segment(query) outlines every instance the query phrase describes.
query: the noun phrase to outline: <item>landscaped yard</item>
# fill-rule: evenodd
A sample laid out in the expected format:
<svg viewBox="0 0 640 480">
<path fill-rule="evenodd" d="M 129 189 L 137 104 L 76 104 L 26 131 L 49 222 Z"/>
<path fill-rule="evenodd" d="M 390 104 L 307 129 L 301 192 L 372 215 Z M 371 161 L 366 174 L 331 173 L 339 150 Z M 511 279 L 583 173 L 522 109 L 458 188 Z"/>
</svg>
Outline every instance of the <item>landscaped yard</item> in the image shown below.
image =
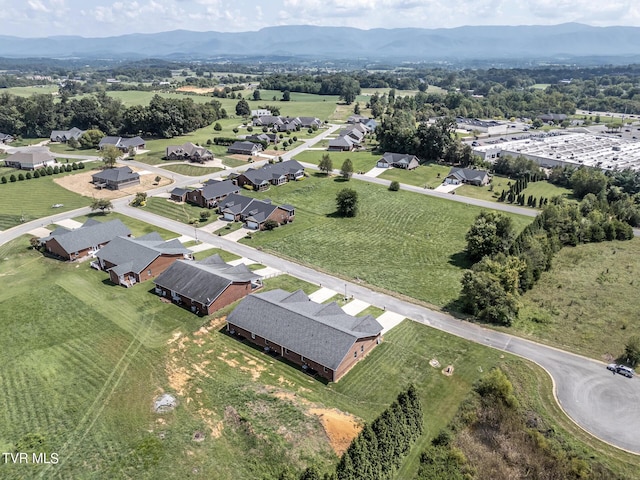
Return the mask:
<svg viewBox="0 0 640 480">
<path fill-rule="evenodd" d="M 199 166 L 187 163 L 182 164 L 168 165 L 162 167 L 166 170 L 183 175 L 197 177 L 206 175 L 217 172 L 223 169 L 216 167 L 207 167 Z"/>
<path fill-rule="evenodd" d="M 397 168 L 390 168 L 377 177 L 392 181 L 398 181 L 399 183 L 417 186 L 423 186 L 427 185 L 431 188 L 435 188 L 441 184 L 450 170 L 449 166 L 440 165 L 432 163 L 421 165 L 413 170 L 408 170 Z"/>
<path fill-rule="evenodd" d="M 242 243 L 267 249 L 296 260 L 351 279 L 359 279 L 377 287 L 390 290 L 443 307 L 457 298 L 463 269 L 470 266 L 464 254 L 465 244 L 464 236 L 481 209 L 475 207 L 403 191 L 391 192 L 385 187 L 360 181 L 343 182 L 328 178 L 312 176 L 301 182 L 292 182 L 261 193 L 246 192 L 261 198 L 269 198 L 276 204 L 287 203 L 296 206 L 296 217 L 294 222 L 271 231 L 257 233 L 251 240 L 243 239 Z M 360 197 L 360 210 L 356 218 L 339 218 L 335 216 L 335 196 L 337 191 L 346 187 L 356 190 Z M 529 218 L 514 216 L 515 226 L 520 229 L 530 222 Z"/>
<path fill-rule="evenodd" d="M 482 187 L 478 187 L 470 185 L 463 185 L 455 190 L 456 194 L 489 201 L 497 201 L 503 189 L 508 192 L 509 187 L 508 182 L 514 183 L 515 180 L 500 176 L 494 176 L 491 184 Z M 570 197 L 572 194 L 572 190 L 554 185 L 546 181 L 540 181 L 538 182 L 530 182 L 527 188 L 521 192 L 527 198 L 531 195 L 537 199 L 542 196 L 550 200 L 556 196 L 561 196 Z"/>
<path fill-rule="evenodd" d="M 300 161 L 318 165 L 324 154 L 329 154 L 333 165 L 333 169 L 340 170 L 343 163 L 347 158 L 352 161 L 354 172 L 366 172 L 375 167 L 376 163 L 382 156 L 380 153 L 374 153 L 369 151 L 345 152 L 333 152 L 308 150 L 295 156 L 295 159 Z"/>
</svg>

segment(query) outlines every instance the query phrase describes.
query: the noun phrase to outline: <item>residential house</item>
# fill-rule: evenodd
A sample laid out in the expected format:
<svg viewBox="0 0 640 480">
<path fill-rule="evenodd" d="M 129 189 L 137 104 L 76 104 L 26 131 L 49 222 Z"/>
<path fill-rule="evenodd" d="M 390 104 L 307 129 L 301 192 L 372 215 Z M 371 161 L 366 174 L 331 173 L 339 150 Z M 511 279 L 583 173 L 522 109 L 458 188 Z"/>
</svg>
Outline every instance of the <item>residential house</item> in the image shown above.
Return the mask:
<svg viewBox="0 0 640 480">
<path fill-rule="evenodd" d="M 56 142 L 65 143 L 72 139 L 79 140 L 82 135 L 86 132 L 86 130 L 82 130 L 76 127 L 74 127 L 68 130 L 53 130 L 50 135 L 50 142 Z"/>
<path fill-rule="evenodd" d="M 539 119 L 546 123 L 552 124 L 556 123 L 557 124 L 562 122 L 567 119 L 567 115 L 565 114 L 556 114 L 546 113 L 548 114 L 543 114 L 538 116 Z"/>
<path fill-rule="evenodd" d="M 186 197 L 189 190 L 184 188 L 176 187 L 170 193 L 170 199 L 177 202 L 184 202 L 186 201 Z"/>
<path fill-rule="evenodd" d="M 318 128 L 322 126 L 322 122 L 319 118 L 315 117 L 306 117 L 300 116 L 302 117 L 297 117 L 297 118 L 300 122 L 301 127 L 306 128 L 318 127 Z"/>
<path fill-rule="evenodd" d="M 156 231 L 138 238 L 132 238 L 124 236 L 116 237 L 96 253 L 97 260 L 91 265 L 108 272 L 112 283 L 128 287 L 141 282 L 157 277 L 179 259 L 192 259 L 192 253 L 177 239 L 165 241 Z"/>
<path fill-rule="evenodd" d="M 239 186 L 249 185 L 253 190 L 260 191 L 268 189 L 270 185 L 280 185 L 289 181 L 298 180 L 304 177 L 304 167 L 294 159 L 282 162 L 268 164 L 258 169 L 249 169 L 237 176 L 234 181 Z"/>
<path fill-rule="evenodd" d="M 140 184 L 140 176 L 137 172 L 133 172 L 130 167 L 124 165 L 124 167 L 105 169 L 98 173 L 92 175 L 92 182 L 98 189 L 106 188 L 112 190 L 119 190 L 131 186 Z"/>
<path fill-rule="evenodd" d="M 359 146 L 359 143 L 350 136 L 341 136 L 334 139 L 329 140 L 328 150 L 333 151 L 350 151 Z"/>
<path fill-rule="evenodd" d="M 278 206 L 273 204 L 268 200 L 264 200 L 252 199 L 239 194 L 231 194 L 218 204 L 219 212 L 225 220 L 232 221 L 241 221 L 246 223 L 247 228 L 258 230 L 263 230 L 266 220 L 272 220 L 276 222 L 280 225 L 292 222 L 295 217 L 295 208 L 290 205 L 286 205 Z"/>
<path fill-rule="evenodd" d="M 14 137 L 12 135 L 3 133 L 0 133 L 0 143 L 4 144 L 8 144 L 14 141 Z"/>
<path fill-rule="evenodd" d="M 102 223 L 92 219 L 88 219 L 79 229 L 71 230 L 63 227 L 59 227 L 48 236 L 40 239 L 40 244 L 44 246 L 46 252 L 66 260 L 72 261 L 94 254 L 101 248 L 117 237 L 126 236 L 131 236 L 130 230 L 118 219 Z"/>
<path fill-rule="evenodd" d="M 348 117 L 347 122 L 349 124 L 364 123 L 368 121 L 369 119 L 370 118 L 359 114 L 355 114 Z"/>
<path fill-rule="evenodd" d="M 244 140 L 256 143 L 260 143 L 264 142 L 267 144 L 274 143 L 272 144 L 278 143 L 279 139 L 277 134 L 273 133 L 260 133 L 262 134 L 247 135 Z"/>
<path fill-rule="evenodd" d="M 213 208 L 217 206 L 219 201 L 223 199 L 232 193 L 238 193 L 241 188 L 230 180 L 225 180 L 223 181 L 208 181 L 202 188 L 191 190 L 186 193 L 185 201 L 199 206 L 205 208 Z"/>
<path fill-rule="evenodd" d="M 365 136 L 365 133 L 359 129 L 354 127 L 343 129 L 343 130 L 339 131 L 338 136 L 343 137 L 347 136 L 352 138 L 356 143 L 360 144 L 363 140 Z"/>
<path fill-rule="evenodd" d="M 327 304 L 319 304 L 311 301 L 301 289 L 293 293 L 278 289 L 267 292 L 252 294 L 243 299 L 227 318 L 227 329 L 229 333 L 243 337 L 257 346 L 281 356 L 286 360 L 300 366 L 309 373 L 314 373 L 329 381 L 336 382 L 369 353 L 381 340 L 382 327 L 375 318 L 370 315 L 355 317 L 347 314 L 334 302 Z"/>
<path fill-rule="evenodd" d="M 146 144 L 145 140 L 138 136 L 131 138 L 126 138 L 115 136 L 105 136 L 100 140 L 98 147 L 99 149 L 103 149 L 107 145 L 112 145 L 118 148 L 124 153 L 128 152 L 131 147 L 135 151 L 144 149 Z"/>
<path fill-rule="evenodd" d="M 378 160 L 376 166 L 380 168 L 390 168 L 392 167 L 405 169 L 412 170 L 418 167 L 420 163 L 417 157 L 413 155 L 397 153 L 385 152 L 382 158 Z"/>
<path fill-rule="evenodd" d="M 54 165 L 58 162 L 47 150 L 32 150 L 31 151 L 19 152 L 8 156 L 5 160 L 5 165 L 8 167 L 18 168 L 24 170 L 34 170 Z"/>
<path fill-rule="evenodd" d="M 465 168 L 453 167 L 445 178 L 444 183 L 453 185 L 462 184 L 468 184 L 478 186 L 483 186 L 489 183 L 490 177 L 487 171 Z"/>
<path fill-rule="evenodd" d="M 208 315 L 244 297 L 262 286 L 259 275 L 252 272 L 243 264 L 233 266 L 226 263 L 217 254 L 198 261 L 177 260 L 154 280 L 156 293 L 161 296 L 167 298 L 199 315 Z"/>
<path fill-rule="evenodd" d="M 265 109 L 257 109 L 255 110 L 251 110 L 251 115 L 252 117 L 256 117 L 271 116 L 272 114 L 271 110 Z"/>
<path fill-rule="evenodd" d="M 206 161 L 214 159 L 213 153 L 209 150 L 203 147 L 198 146 L 190 142 L 187 142 L 182 145 L 167 146 L 166 149 L 165 158 L 169 160 L 187 160 L 194 162 L 204 163 Z"/>
<path fill-rule="evenodd" d="M 263 150 L 262 145 L 255 143 L 247 141 L 237 141 L 228 147 L 227 152 L 231 154 L 237 154 L 255 156 Z"/>
</svg>

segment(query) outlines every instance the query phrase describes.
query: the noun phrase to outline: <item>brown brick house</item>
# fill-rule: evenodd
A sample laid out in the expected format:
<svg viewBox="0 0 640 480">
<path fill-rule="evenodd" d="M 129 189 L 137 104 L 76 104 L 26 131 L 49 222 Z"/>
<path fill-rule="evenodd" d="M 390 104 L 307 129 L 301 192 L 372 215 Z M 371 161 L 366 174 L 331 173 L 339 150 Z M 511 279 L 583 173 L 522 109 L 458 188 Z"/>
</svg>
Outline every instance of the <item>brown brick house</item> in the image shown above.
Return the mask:
<svg viewBox="0 0 640 480">
<path fill-rule="evenodd" d="M 204 208 L 213 208 L 217 206 L 219 202 L 230 194 L 239 192 L 241 188 L 230 180 L 225 180 L 223 181 L 209 181 L 201 188 L 187 191 L 185 197 L 186 202 L 197 205 Z"/>
<path fill-rule="evenodd" d="M 309 297 L 301 290 L 291 293 L 279 289 L 250 295 L 241 302 L 227 318 L 227 328 L 230 333 L 241 336 L 258 346 L 277 354 L 308 371 L 314 371 L 323 378 L 329 381 L 337 381 L 370 352 L 381 340 L 382 326 L 370 315 L 355 317 L 347 314 L 334 302 L 327 304 L 320 304 L 310 301 Z"/>
<path fill-rule="evenodd" d="M 250 185 L 253 190 L 262 191 L 268 189 L 270 185 L 280 185 L 289 181 L 298 180 L 304 177 L 304 166 L 295 160 L 289 160 L 272 164 L 268 164 L 261 168 L 257 169 L 249 169 L 237 176 L 234 180 L 238 186 Z"/>
<path fill-rule="evenodd" d="M 95 253 L 115 238 L 121 236 L 131 236 L 130 230 L 118 219 L 102 223 L 92 219 L 88 219 L 79 229 L 71 230 L 61 227 L 53 231 L 50 235 L 39 240 L 40 244 L 44 246 L 46 252 L 66 260 L 76 260 Z"/>
<path fill-rule="evenodd" d="M 254 274 L 243 264 L 232 266 L 223 261 L 221 257 L 217 254 L 198 261 L 191 261 L 179 260 L 174 263 L 154 280 L 156 293 L 161 296 L 167 298 L 199 315 L 208 315 L 244 297 L 262 286 L 259 275 Z"/>
<path fill-rule="evenodd" d="M 230 194 L 224 200 L 219 203 L 219 212 L 225 220 L 232 221 L 240 221 L 245 222 L 248 228 L 259 230 L 264 229 L 264 225 L 267 220 L 271 220 L 275 221 L 280 225 L 292 222 L 295 217 L 295 208 L 290 205 L 277 206 L 266 200 L 252 199 L 239 194 Z"/>
<path fill-rule="evenodd" d="M 186 248 L 176 239 L 166 241 L 155 231 L 139 238 L 117 237 L 104 247 L 96 254 L 97 260 L 91 265 L 109 272 L 110 280 L 115 284 L 129 287 L 141 282 L 154 278 L 163 272 L 179 259 L 192 259 L 192 252 Z"/>
</svg>

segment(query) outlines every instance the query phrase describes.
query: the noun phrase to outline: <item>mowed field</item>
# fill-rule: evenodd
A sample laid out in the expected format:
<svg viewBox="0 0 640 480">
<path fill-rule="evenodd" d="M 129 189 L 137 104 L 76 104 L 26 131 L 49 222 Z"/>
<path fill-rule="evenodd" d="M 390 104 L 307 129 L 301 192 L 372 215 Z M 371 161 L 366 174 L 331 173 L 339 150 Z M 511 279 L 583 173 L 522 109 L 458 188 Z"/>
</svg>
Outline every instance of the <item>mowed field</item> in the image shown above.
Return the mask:
<svg viewBox="0 0 640 480">
<path fill-rule="evenodd" d="M 293 223 L 268 232 L 261 232 L 240 242 L 256 247 L 261 247 L 298 261 L 353 280 L 359 280 L 384 289 L 391 290 L 442 307 L 457 299 L 460 288 L 460 280 L 464 269 L 470 266 L 464 253 L 466 233 L 481 209 L 475 207 L 407 192 L 392 192 L 382 186 L 354 180 L 344 182 L 318 175 L 313 175 L 303 180 L 271 188 L 266 192 L 249 194 L 262 198 L 269 198 L 276 204 L 288 203 L 296 207 L 296 217 Z M 359 194 L 359 214 L 354 218 L 340 218 L 336 216 L 335 196 L 339 190 L 347 187 L 353 189 Z M 531 221 L 528 217 L 512 216 L 518 231 Z"/>
<path fill-rule="evenodd" d="M 164 303 L 150 291 L 152 284 L 146 282 L 127 289 L 109 284 L 106 273 L 92 270 L 87 263 L 69 264 L 46 258 L 27 247 L 26 236 L 0 247 L 0 276 L 12 279 L 12 288 L 0 290 L 1 326 L 9 334 L 0 337 L 0 405 L 0 449 L 11 451 L 31 434 L 39 434 L 45 451 L 60 455 L 58 465 L 3 465 L 3 478 L 21 478 L 35 475 L 83 478 L 187 478 L 196 472 L 204 478 L 229 479 L 273 479 L 287 466 L 297 472 L 313 462 L 328 470 L 337 460 L 318 416 L 323 413 L 337 415 L 342 424 L 356 430 L 362 422 L 373 420 L 410 382 L 416 385 L 423 402 L 425 432 L 402 471 L 415 472 L 419 452 L 450 419 L 475 380 L 498 363 L 521 361 L 407 321 L 385 336 L 385 341 L 338 383 L 326 385 L 255 348 L 225 334 L 222 321 L 198 317 L 174 305 Z M 152 408 L 154 397 L 168 391 L 179 399 L 176 411 L 157 415 Z M 266 282 L 266 287 L 313 288 L 285 277 Z M 435 357 L 443 366 L 453 365 L 456 373 L 449 378 L 426 362 Z M 37 283 L 40 287 L 36 296 L 32 286 Z"/>
</svg>

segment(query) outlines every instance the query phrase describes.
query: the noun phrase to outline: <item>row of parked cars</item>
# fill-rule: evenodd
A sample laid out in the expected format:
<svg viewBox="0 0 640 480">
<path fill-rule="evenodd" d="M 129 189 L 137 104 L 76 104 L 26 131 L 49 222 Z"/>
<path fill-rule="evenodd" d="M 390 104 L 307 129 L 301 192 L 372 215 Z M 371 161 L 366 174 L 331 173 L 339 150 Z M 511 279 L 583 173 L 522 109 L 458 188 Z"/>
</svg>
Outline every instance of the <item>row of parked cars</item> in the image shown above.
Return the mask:
<svg viewBox="0 0 640 480">
<path fill-rule="evenodd" d="M 607 365 L 607 369 L 614 372 L 627 377 L 631 379 L 634 375 L 634 370 L 629 367 L 623 365 L 615 364 L 616 363 Z"/>
</svg>

